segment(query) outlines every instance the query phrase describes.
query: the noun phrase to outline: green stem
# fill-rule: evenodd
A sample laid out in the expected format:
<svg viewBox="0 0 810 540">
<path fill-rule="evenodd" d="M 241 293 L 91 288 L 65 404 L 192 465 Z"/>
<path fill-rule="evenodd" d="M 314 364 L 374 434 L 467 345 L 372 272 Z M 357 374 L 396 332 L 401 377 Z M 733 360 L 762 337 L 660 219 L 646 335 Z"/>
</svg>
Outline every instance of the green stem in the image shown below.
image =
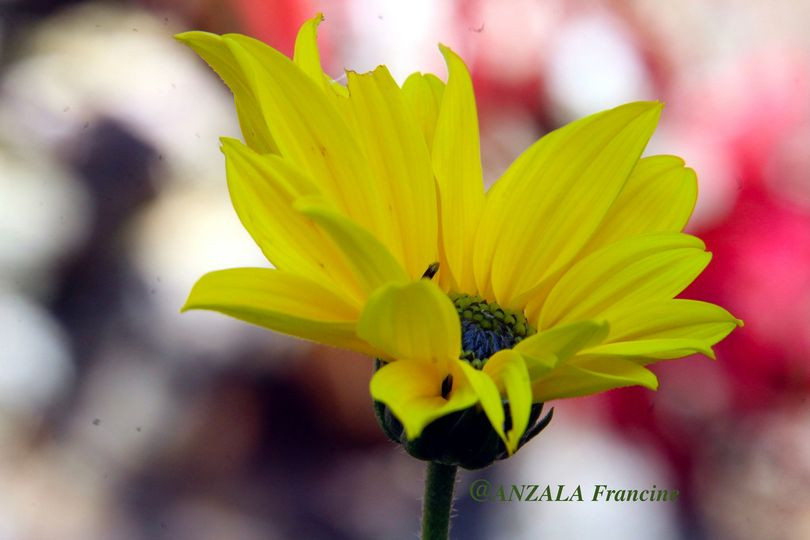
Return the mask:
<svg viewBox="0 0 810 540">
<path fill-rule="evenodd" d="M 447 540 L 448 536 L 454 488 L 457 467 L 434 462 L 429 462 L 427 470 L 427 476 L 425 482 L 425 491 L 423 504 L 422 527 L 421 540 Z"/>
</svg>

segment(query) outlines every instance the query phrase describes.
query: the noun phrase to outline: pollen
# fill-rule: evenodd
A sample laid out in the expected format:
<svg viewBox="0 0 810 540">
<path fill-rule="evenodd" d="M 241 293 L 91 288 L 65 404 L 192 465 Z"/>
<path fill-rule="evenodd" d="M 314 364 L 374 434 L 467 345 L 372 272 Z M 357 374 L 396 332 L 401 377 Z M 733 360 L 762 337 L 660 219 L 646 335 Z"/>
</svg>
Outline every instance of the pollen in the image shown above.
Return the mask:
<svg viewBox="0 0 810 540">
<path fill-rule="evenodd" d="M 477 369 L 481 369 L 489 358 L 498 351 L 511 348 L 525 338 L 537 332 L 528 322 L 522 313 L 502 308 L 494 302 L 488 302 L 480 297 L 463 294 L 451 293 L 450 297 L 456 307 L 461 323 L 462 352 L 460 358 L 466 361 Z"/>
</svg>

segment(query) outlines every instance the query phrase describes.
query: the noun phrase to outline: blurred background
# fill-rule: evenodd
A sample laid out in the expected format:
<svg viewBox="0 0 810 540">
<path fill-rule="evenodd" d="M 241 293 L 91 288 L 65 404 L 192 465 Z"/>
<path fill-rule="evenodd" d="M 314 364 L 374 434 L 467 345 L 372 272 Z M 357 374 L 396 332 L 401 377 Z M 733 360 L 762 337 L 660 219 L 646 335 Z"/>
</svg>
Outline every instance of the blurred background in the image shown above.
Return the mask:
<svg viewBox="0 0 810 540">
<path fill-rule="evenodd" d="M 704 238 L 715 260 L 684 296 L 719 302 L 747 323 L 718 347 L 718 359 L 693 358 L 657 365 L 661 390 L 625 389 L 557 404 L 551 427 L 513 458 L 483 471 L 461 473 L 454 538 L 810 539 L 810 77 L 810 1 L 534 1 L 208 0 L 87 2 L 75 0 L 1 0 L 0 5 L 0 540 L 212 539 L 415 539 L 424 467 L 385 440 L 371 416 L 368 359 L 279 336 L 212 313 L 178 311 L 195 279 L 213 268 L 266 264 L 230 208 L 218 136 L 239 136 L 230 93 L 202 61 L 171 38 L 174 33 L 191 29 L 252 34 L 290 54 L 298 25 L 319 10 L 327 15 L 319 34 L 325 69 L 334 76 L 386 63 L 400 82 L 412 71 L 445 72 L 436 44 L 441 41 L 458 50 L 472 69 L 479 107 L 485 175 L 492 182 L 518 153 L 545 132 L 579 116 L 635 99 L 661 99 L 668 104 L 648 152 L 681 154 L 700 176 L 700 199 L 689 230 Z M 581 484 L 586 496 L 596 483 L 632 490 L 656 486 L 680 491 L 678 503 L 473 503 L 468 484 L 479 477 L 503 484 Z"/>
</svg>

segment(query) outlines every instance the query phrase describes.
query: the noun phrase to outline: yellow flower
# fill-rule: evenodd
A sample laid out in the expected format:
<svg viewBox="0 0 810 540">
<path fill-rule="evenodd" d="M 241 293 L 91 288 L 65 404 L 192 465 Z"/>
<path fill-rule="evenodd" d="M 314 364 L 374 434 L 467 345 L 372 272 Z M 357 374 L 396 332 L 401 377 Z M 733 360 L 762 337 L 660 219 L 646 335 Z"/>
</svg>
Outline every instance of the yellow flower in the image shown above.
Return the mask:
<svg viewBox="0 0 810 540">
<path fill-rule="evenodd" d="M 578 120 L 541 138 L 517 159 L 487 193 L 483 185 L 476 106 L 470 76 L 460 56 L 442 45 L 449 75 L 446 85 L 433 75 L 412 74 L 400 88 L 383 65 L 364 75 L 349 71 L 345 87 L 323 73 L 315 40 L 320 15 L 306 22 L 299 32 L 293 60 L 247 36 L 190 32 L 176 36 L 206 60 L 231 88 L 245 141 L 222 139 L 230 195 L 239 218 L 275 268 L 238 268 L 208 273 L 195 284 L 184 309 L 211 309 L 287 334 L 372 355 L 386 362 L 371 380 L 371 395 L 389 408 L 404 427 L 408 439 L 416 439 L 428 424 L 450 413 L 480 406 L 510 454 L 518 448 L 534 404 L 552 399 L 585 395 L 634 384 L 656 389 L 657 378 L 646 366 L 657 361 L 699 353 L 713 357 L 712 347 L 741 322 L 717 305 L 675 298 L 708 264 L 710 257 L 699 238 L 682 233 L 696 201 L 696 176 L 677 156 L 640 157 L 663 109 L 660 103 L 634 102 Z"/>
</svg>

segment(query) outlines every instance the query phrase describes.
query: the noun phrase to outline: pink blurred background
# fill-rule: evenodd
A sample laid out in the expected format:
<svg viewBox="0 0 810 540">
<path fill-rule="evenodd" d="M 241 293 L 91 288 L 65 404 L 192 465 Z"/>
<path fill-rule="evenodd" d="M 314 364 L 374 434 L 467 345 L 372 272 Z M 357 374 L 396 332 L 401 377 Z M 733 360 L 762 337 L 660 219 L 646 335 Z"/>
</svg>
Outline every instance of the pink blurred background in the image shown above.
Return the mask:
<svg viewBox="0 0 810 540">
<path fill-rule="evenodd" d="M 298 25 L 319 10 L 327 15 L 319 31 L 325 69 L 338 78 L 344 67 L 363 71 L 385 62 L 400 82 L 412 71 L 445 72 L 436 44 L 444 42 L 463 54 L 473 74 L 480 116 L 485 177 L 492 182 L 518 153 L 545 132 L 582 115 L 637 99 L 660 99 L 668 104 L 648 153 L 678 153 L 698 172 L 701 196 L 688 230 L 703 237 L 715 260 L 684 296 L 720 303 L 747 323 L 718 347 L 717 361 L 696 357 L 658 365 L 661 390 L 627 389 L 555 404 L 555 417 L 548 429 L 513 458 L 486 470 L 461 473 L 453 538 L 810 539 L 810 56 L 810 2 L 632 1 L 382 1 L 204 0 L 104 2 L 7 0 L 0 4 L 0 512 L 0 540 L 333 538 L 338 539 L 415 538 L 424 467 L 385 440 L 373 420 L 367 386 L 372 364 L 368 359 L 279 336 L 211 313 L 177 313 L 193 281 L 209 269 L 266 264 L 230 209 L 218 136 L 238 134 L 230 93 L 203 63 L 170 36 L 189 29 L 253 34 L 289 54 Z M 652 485 L 680 491 L 679 503 L 474 503 L 467 493 L 468 484 L 479 477 L 498 483 L 646 489 Z"/>
</svg>

